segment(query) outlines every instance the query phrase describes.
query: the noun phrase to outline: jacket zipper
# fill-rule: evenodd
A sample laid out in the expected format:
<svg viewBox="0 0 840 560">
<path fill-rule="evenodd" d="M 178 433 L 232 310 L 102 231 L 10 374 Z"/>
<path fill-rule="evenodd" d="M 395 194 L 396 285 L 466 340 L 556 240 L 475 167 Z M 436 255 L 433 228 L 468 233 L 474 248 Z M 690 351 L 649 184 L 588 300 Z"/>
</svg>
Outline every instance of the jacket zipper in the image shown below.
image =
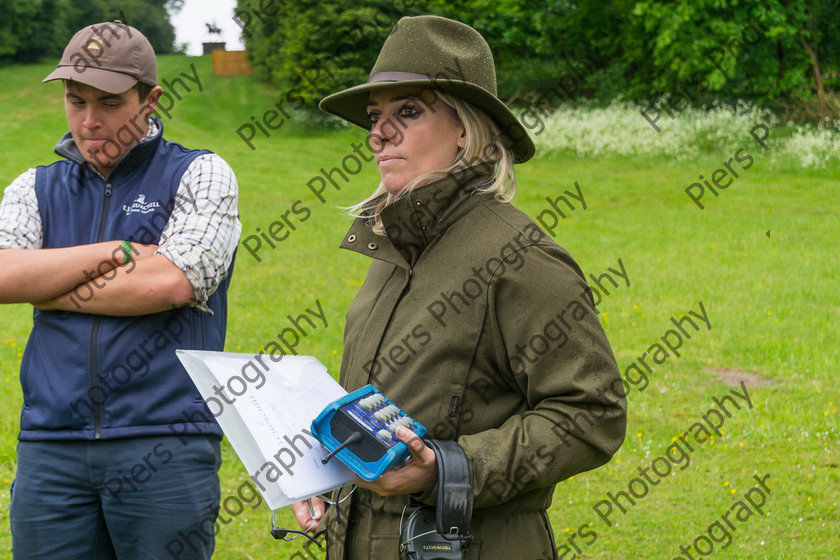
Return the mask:
<svg viewBox="0 0 840 560">
<path fill-rule="evenodd" d="M 90 352 L 91 380 L 91 402 L 94 408 L 94 439 L 101 439 L 102 423 L 102 406 L 105 401 L 103 397 L 98 404 L 93 396 L 99 389 L 99 393 L 104 395 L 101 389 L 99 381 L 98 338 L 102 316 L 96 316 L 93 322 L 91 334 Z M 96 242 L 102 242 L 104 236 L 111 199 L 112 189 L 112 183 L 105 181 L 103 210 Z"/>
</svg>

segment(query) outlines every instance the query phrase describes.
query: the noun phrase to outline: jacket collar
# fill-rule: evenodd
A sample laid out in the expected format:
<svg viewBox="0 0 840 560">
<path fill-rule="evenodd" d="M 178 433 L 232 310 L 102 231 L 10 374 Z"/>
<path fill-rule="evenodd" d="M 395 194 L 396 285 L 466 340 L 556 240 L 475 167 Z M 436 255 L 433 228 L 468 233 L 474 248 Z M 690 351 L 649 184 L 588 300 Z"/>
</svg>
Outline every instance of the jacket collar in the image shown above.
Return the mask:
<svg viewBox="0 0 840 560">
<path fill-rule="evenodd" d="M 148 159 L 149 156 L 155 152 L 162 141 L 163 123 L 155 117 L 151 117 L 148 132 L 144 138 L 125 153 L 109 173 L 109 180 L 118 171 L 133 169 Z M 73 138 L 72 133 L 68 131 L 62 137 L 54 148 L 56 154 L 89 169 L 93 172 L 98 174 L 94 167 L 87 162 L 79 150 Z"/>
<path fill-rule="evenodd" d="M 386 232 L 386 237 L 376 235 L 363 217 L 356 219 L 339 247 L 405 267 L 413 267 L 423 250 L 463 216 L 482 202 L 493 197 L 493 193 L 475 193 L 476 189 L 492 180 L 492 166 L 480 164 L 463 170 L 432 183 L 416 189 L 382 210 L 381 216 Z"/>
</svg>

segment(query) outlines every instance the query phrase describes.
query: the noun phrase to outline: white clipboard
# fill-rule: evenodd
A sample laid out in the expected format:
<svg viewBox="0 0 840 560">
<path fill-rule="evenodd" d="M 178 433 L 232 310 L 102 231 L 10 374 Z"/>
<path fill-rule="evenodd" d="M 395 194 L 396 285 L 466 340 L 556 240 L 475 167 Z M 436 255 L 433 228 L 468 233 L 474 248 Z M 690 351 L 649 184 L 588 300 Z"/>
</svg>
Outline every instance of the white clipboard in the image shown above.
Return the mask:
<svg viewBox="0 0 840 560">
<path fill-rule="evenodd" d="M 284 356 L 278 361 L 267 355 L 177 349 L 176 353 L 258 489 L 272 510 L 341 487 L 357 478 L 353 472 L 339 461 L 330 461 L 326 466 L 320 462 L 327 452 L 309 432 L 311 423 L 324 407 L 347 393 L 328 373 L 326 367 L 312 356 Z"/>
</svg>

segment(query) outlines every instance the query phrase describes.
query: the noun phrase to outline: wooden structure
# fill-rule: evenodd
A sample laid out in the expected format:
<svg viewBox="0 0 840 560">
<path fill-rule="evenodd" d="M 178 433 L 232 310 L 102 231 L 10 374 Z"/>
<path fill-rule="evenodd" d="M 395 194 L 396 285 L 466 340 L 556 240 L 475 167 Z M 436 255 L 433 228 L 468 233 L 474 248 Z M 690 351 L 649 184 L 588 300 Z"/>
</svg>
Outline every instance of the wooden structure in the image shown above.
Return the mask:
<svg viewBox="0 0 840 560">
<path fill-rule="evenodd" d="M 232 51 L 216 50 L 211 52 L 212 58 L 212 69 L 214 76 L 228 76 L 249 75 L 253 74 L 253 68 L 247 56 L 247 51 Z"/>
</svg>

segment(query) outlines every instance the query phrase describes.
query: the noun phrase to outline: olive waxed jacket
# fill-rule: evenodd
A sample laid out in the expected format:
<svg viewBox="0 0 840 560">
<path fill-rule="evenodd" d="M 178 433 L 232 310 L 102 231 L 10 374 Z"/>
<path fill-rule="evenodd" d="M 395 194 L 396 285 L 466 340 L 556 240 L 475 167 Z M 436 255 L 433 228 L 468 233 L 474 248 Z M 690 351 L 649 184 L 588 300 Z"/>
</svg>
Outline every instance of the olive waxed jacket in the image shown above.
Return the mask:
<svg viewBox="0 0 840 560">
<path fill-rule="evenodd" d="M 608 388 L 621 377 L 581 271 L 572 258 L 519 210 L 473 190 L 489 180 L 485 169 L 480 165 L 416 190 L 382 212 L 388 238 L 375 235 L 361 218 L 354 223 L 341 246 L 374 258 L 366 279 L 347 313 L 340 383 L 349 391 L 371 383 L 427 428 L 432 439 L 456 439 L 467 453 L 474 491 L 474 511 L 470 530 L 475 539 L 466 557 L 487 560 L 543 560 L 558 556 L 547 514 L 556 482 L 606 463 L 624 440 L 626 404 Z M 329 560 L 390 560 L 398 558 L 399 522 L 406 496 L 385 498 L 358 488 L 351 498 L 326 518 Z M 437 489 L 429 489 L 420 500 L 433 505 Z"/>
</svg>

